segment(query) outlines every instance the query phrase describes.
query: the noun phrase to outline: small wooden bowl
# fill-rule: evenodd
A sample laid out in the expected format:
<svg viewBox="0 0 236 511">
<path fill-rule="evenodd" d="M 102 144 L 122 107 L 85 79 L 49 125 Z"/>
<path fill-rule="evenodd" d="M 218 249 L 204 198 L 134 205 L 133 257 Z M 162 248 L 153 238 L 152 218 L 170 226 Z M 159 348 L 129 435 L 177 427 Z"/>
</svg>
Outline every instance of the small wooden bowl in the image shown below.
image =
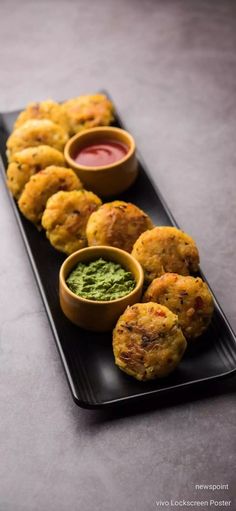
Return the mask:
<svg viewBox="0 0 236 511">
<path fill-rule="evenodd" d="M 68 319 L 77 325 L 85 329 L 99 332 L 112 330 L 121 314 L 123 313 L 127 306 L 139 302 L 141 298 L 144 276 L 141 265 L 129 253 L 117 248 L 105 246 L 98 246 L 94 247 L 88 247 L 78 251 L 69 256 L 64 262 L 61 267 L 59 275 L 59 295 L 61 308 Z M 78 296 L 72 292 L 66 284 L 66 280 L 69 274 L 77 264 L 79 262 L 89 262 L 101 257 L 106 260 L 118 263 L 124 268 L 132 273 L 136 282 L 135 288 L 128 294 L 118 299 L 110 301 L 96 301 L 83 298 Z"/>
<path fill-rule="evenodd" d="M 90 129 L 77 134 L 68 141 L 65 147 L 64 154 L 66 162 L 76 173 L 86 188 L 103 197 L 107 197 L 121 193 L 131 186 L 137 177 L 138 167 L 135 151 L 136 151 L 135 142 L 132 136 L 126 131 L 122 129 L 114 127 L 99 127 Z M 104 141 L 104 140 L 121 142 L 127 146 L 128 150 L 127 154 L 121 159 L 111 164 L 102 166 L 91 167 L 78 164 L 75 160 L 76 155 L 78 154 L 79 150 L 88 145 Z"/>
</svg>

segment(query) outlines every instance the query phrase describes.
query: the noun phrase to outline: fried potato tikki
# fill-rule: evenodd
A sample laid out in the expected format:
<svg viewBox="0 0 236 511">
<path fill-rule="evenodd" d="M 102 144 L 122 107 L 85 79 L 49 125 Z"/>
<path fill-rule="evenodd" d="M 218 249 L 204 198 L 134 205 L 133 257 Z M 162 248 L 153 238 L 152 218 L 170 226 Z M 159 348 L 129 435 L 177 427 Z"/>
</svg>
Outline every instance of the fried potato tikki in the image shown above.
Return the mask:
<svg viewBox="0 0 236 511">
<path fill-rule="evenodd" d="M 47 119 L 59 125 L 67 132 L 69 128 L 68 118 L 61 105 L 51 100 L 47 100 L 40 102 L 33 102 L 28 104 L 25 110 L 20 113 L 14 125 L 14 129 L 18 128 L 24 124 L 27 121 L 31 119 Z"/>
<path fill-rule="evenodd" d="M 151 282 L 154 278 L 158 277 L 167 272 L 173 272 L 183 275 L 187 275 L 198 270 L 199 262 L 199 255 L 197 247 L 193 239 L 187 234 L 174 227 L 165 227 L 157 227 L 142 234 L 135 243 L 133 248 L 132 255 L 139 261 L 143 268 L 146 282 Z"/>
<path fill-rule="evenodd" d="M 147 214 L 133 204 L 117 200 L 103 205 L 98 211 L 92 214 L 88 222 L 86 232 L 89 245 L 105 245 L 117 247 L 127 251 L 131 253 L 134 243 L 140 235 L 142 233 L 148 229 L 152 229 L 153 225 L 151 220 Z"/>
<path fill-rule="evenodd" d="M 113 332 L 113 349 L 116 363 L 120 369 L 139 380 L 149 380 L 166 376 L 174 370 L 180 362 L 187 345 L 186 341 L 178 322 L 178 317 L 174 314 L 166 307 L 155 303 L 149 302 L 150 303 L 136 304 L 127 308 L 118 321 Z"/>
<path fill-rule="evenodd" d="M 154 279 L 146 291 L 143 298 L 143 302 L 156 302 L 166 306 L 174 313 L 178 315 L 180 326 L 186 339 L 189 340 L 199 337 L 206 329 L 210 323 L 214 308 L 213 298 L 207 285 L 200 277 L 195 278 L 190 276 L 183 276 L 172 273 L 165 273 L 162 277 Z"/>
<path fill-rule="evenodd" d="M 101 204 L 101 200 L 92 192 L 84 190 L 65 192 L 62 191 L 55 194 L 48 200 L 42 219 L 42 225 L 46 230 L 46 234 L 51 244 L 58 250 L 70 254 L 77 250 L 81 249 L 87 245 L 87 240 L 85 232 L 88 219 L 92 212 L 96 210 Z"/>
<path fill-rule="evenodd" d="M 45 119 L 33 119 L 27 121 L 21 126 L 12 132 L 7 142 L 7 155 L 9 160 L 11 161 L 14 153 L 18 152 L 28 147 L 33 147 L 41 145 L 47 145 L 59 150 L 62 151 L 68 139 L 67 133 L 58 125 L 49 120 Z"/>
<path fill-rule="evenodd" d="M 112 122 L 114 118 L 113 114 L 114 108 L 110 100 L 104 94 L 99 94 L 95 95 L 86 95 L 77 97 L 66 101 L 63 105 L 64 112 L 67 114 L 69 120 L 70 132 L 71 135 L 75 134 L 83 130 L 100 126 L 107 126 Z"/>
<path fill-rule="evenodd" d="M 63 154 L 58 150 L 46 145 L 42 145 L 40 146 L 27 148 L 14 154 L 7 170 L 7 184 L 13 196 L 18 200 L 25 186 L 25 185 L 29 180 L 31 176 L 51 165 L 64 166 L 65 162 Z"/>
<path fill-rule="evenodd" d="M 41 223 L 41 218 L 47 202 L 50 196 L 57 192 L 62 190 L 67 191 L 78 190 L 82 188 L 82 183 L 73 171 L 67 168 L 54 166 L 49 166 L 47 168 L 32 176 L 26 185 L 20 197 L 18 204 L 20 210 L 25 217 L 39 227 Z"/>
</svg>

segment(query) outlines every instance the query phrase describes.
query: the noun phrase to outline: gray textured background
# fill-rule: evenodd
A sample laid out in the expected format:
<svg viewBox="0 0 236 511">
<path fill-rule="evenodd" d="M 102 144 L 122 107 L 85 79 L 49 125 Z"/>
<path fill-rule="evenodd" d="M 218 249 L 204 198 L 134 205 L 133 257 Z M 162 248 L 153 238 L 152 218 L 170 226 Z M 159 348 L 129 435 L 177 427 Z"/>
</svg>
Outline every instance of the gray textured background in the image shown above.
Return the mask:
<svg viewBox="0 0 236 511">
<path fill-rule="evenodd" d="M 236 1 L 172 0 L 90 0 L 6 1 L 0 0 L 0 112 L 24 107 L 27 101 L 51 97 L 58 100 L 104 88 L 109 90 L 166 200 L 179 224 L 196 239 L 201 252 L 201 265 L 231 324 L 236 330 L 235 286 L 236 240 L 235 203 L 236 167 L 236 94 Z M 149 511 L 157 509 L 155 501 L 160 499 L 191 498 L 205 500 L 213 495 L 193 490 L 196 483 L 229 483 L 229 491 L 215 493 L 213 499 L 234 498 L 235 426 L 234 392 L 235 379 L 183 400 L 179 398 L 161 406 L 112 414 L 82 410 L 73 404 L 47 319 L 5 189 L 1 185 L 0 194 L 1 263 L 0 418 L 0 511 Z"/>
</svg>

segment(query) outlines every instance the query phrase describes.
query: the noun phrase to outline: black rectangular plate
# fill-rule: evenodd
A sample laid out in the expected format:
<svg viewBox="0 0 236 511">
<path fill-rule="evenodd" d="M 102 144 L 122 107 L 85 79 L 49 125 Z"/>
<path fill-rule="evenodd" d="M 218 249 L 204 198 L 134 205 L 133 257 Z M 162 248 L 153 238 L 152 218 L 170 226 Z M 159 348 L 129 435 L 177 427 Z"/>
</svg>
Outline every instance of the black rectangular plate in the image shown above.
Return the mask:
<svg viewBox="0 0 236 511">
<path fill-rule="evenodd" d="M 9 198 L 11 202 L 42 297 L 45 306 L 74 400 L 79 406 L 92 409 L 99 408 L 152 398 L 187 387 L 231 375 L 236 372 L 236 337 L 216 300 L 214 316 L 211 324 L 204 336 L 197 342 L 195 347 L 188 350 L 177 370 L 167 378 L 150 382 L 139 382 L 123 373 L 115 366 L 111 342 L 111 334 L 98 334 L 85 331 L 75 326 L 66 319 L 60 308 L 58 294 L 58 275 L 59 269 L 65 257 L 51 247 L 43 232 L 38 232 L 36 228 L 21 215 L 15 202 L 9 192 Z M 146 168 L 139 157 L 139 175 L 137 180 L 130 190 L 116 198 L 135 203 L 149 214 L 156 225 L 177 225 L 157 188 L 153 184 Z M 0 114 L 0 149 L 2 157 L 1 166 L 5 183 L 6 156 L 5 158 L 6 140 L 12 130 L 14 122 L 19 112 L 13 112 Z M 118 115 L 114 125 L 124 127 Z"/>
</svg>

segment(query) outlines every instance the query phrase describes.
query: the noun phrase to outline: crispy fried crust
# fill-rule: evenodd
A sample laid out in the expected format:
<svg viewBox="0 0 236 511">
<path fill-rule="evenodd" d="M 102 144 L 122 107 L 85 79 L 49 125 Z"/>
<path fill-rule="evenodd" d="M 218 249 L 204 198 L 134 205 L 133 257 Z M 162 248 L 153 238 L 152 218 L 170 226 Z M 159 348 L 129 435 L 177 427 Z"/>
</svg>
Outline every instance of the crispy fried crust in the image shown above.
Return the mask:
<svg viewBox="0 0 236 511">
<path fill-rule="evenodd" d="M 56 124 L 60 125 L 67 133 L 69 128 L 68 118 L 66 113 L 63 109 L 61 105 L 51 100 L 46 100 L 41 102 L 33 102 L 28 104 L 25 110 L 20 113 L 16 120 L 14 125 L 14 129 L 16 129 L 23 125 L 25 122 L 31 119 L 46 119 L 50 120 Z"/>
<path fill-rule="evenodd" d="M 98 94 L 96 95 L 86 95 L 77 97 L 66 101 L 63 105 L 64 112 L 67 114 L 69 121 L 70 133 L 71 135 L 87 129 L 99 126 L 107 126 L 114 120 L 114 107 L 110 100 L 103 94 Z"/>
<path fill-rule="evenodd" d="M 55 194 L 48 200 L 42 219 L 42 225 L 46 230 L 46 234 L 51 244 L 57 249 L 67 254 L 71 254 L 75 251 L 84 247 L 87 245 L 87 241 L 85 232 L 88 219 L 92 212 L 96 210 L 101 204 L 101 200 L 92 192 L 84 190 L 79 191 L 64 192 L 62 191 Z"/>
<path fill-rule="evenodd" d="M 197 247 L 193 239 L 187 234 L 174 227 L 157 227 L 144 233 L 140 236 L 134 245 L 132 255 L 139 261 L 143 268 L 146 282 L 149 282 L 167 272 L 172 272 L 184 275 L 188 275 L 197 271 L 199 266 L 199 255 Z"/>
<path fill-rule="evenodd" d="M 123 371 L 139 380 L 149 380 L 166 376 L 175 369 L 180 362 L 187 345 L 185 338 L 178 324 L 178 317 L 172 313 L 169 309 L 164 306 L 150 302 L 148 303 L 136 304 L 126 309 L 119 319 L 113 332 L 113 349 L 115 358 L 115 362 Z"/>
<path fill-rule="evenodd" d="M 14 154 L 12 160 L 7 169 L 7 184 L 13 196 L 18 200 L 25 186 L 25 185 L 29 180 L 31 176 L 51 165 L 64 166 L 65 162 L 63 154 L 59 151 L 49 146 L 44 145 L 40 146 L 27 148 Z"/>
<path fill-rule="evenodd" d="M 43 145 L 48 145 L 62 152 L 68 139 L 67 133 L 58 125 L 47 119 L 32 119 L 27 121 L 21 126 L 12 132 L 7 142 L 7 153 L 9 161 L 11 161 L 14 153 L 18 152 L 28 147 L 33 147 Z"/>
<path fill-rule="evenodd" d="M 133 204 L 120 201 L 112 201 L 114 202 L 104 204 L 98 211 L 92 214 L 87 225 L 86 235 L 87 233 L 88 245 L 108 245 L 120 248 L 129 252 L 131 252 L 134 243 L 140 235 L 140 234 L 148 229 L 152 229 L 153 225 L 151 220 L 147 214 Z"/>
<path fill-rule="evenodd" d="M 61 190 L 71 191 L 72 190 L 78 190 L 82 188 L 82 184 L 74 172 L 70 169 L 62 167 L 52 166 L 47 167 L 47 168 L 32 176 L 26 185 L 20 197 L 18 204 L 21 211 L 26 218 L 38 226 L 41 224 L 41 218 L 48 199 L 55 193 Z"/>
<path fill-rule="evenodd" d="M 207 285 L 200 277 L 195 278 L 190 276 L 183 276 L 172 273 L 166 273 L 161 277 L 156 279 L 150 284 L 143 297 L 143 302 L 156 302 L 166 306 L 174 313 L 178 315 L 180 325 L 187 340 L 190 340 L 199 337 L 206 329 L 210 323 L 214 308 L 213 298 Z"/>
</svg>

